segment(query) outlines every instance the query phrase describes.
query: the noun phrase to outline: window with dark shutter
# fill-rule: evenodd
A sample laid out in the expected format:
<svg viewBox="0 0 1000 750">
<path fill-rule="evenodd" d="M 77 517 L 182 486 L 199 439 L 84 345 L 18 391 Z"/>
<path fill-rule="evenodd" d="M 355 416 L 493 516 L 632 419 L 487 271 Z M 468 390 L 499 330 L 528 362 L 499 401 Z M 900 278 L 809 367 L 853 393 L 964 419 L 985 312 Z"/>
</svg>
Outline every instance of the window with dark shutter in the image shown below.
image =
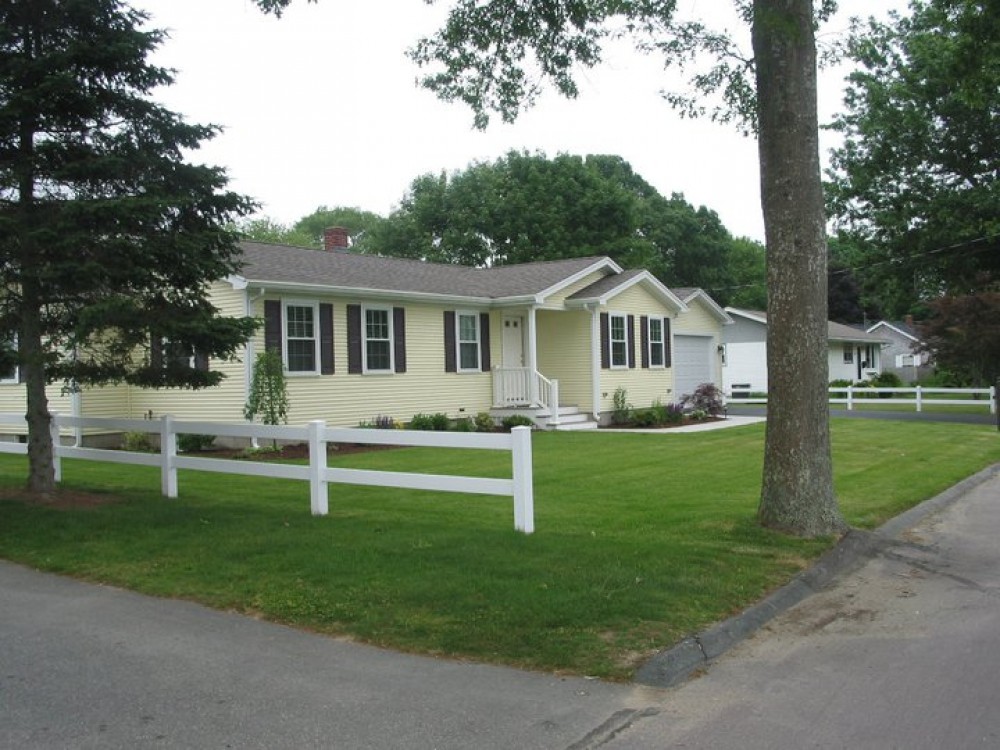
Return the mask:
<svg viewBox="0 0 1000 750">
<path fill-rule="evenodd" d="M 444 321 L 444 348 L 445 372 L 457 372 L 456 333 L 456 313 L 453 311 L 444 311 L 443 315 Z"/>
<path fill-rule="evenodd" d="M 671 368 L 671 350 L 672 346 L 671 331 L 671 320 L 668 318 L 663 318 L 663 325 L 664 349 L 664 367 Z"/>
<path fill-rule="evenodd" d="M 405 324 L 405 310 L 401 307 L 393 307 L 394 369 L 396 373 L 406 373 L 406 347 Z"/>
<path fill-rule="evenodd" d="M 319 308 L 320 348 L 320 373 L 326 375 L 335 373 L 334 348 L 333 311 L 333 305 L 329 303 L 320 303 Z"/>
<path fill-rule="evenodd" d="M 628 333 L 627 338 L 627 351 L 628 367 L 633 369 L 636 367 L 635 352 L 635 315 L 627 315 L 627 322 Z"/>
<path fill-rule="evenodd" d="M 346 309 L 347 313 L 348 370 L 349 374 L 359 374 L 363 372 L 362 355 L 361 305 L 349 304 Z"/>
<path fill-rule="evenodd" d="M 490 346 L 490 317 L 488 313 L 480 313 L 480 320 L 481 356 L 481 370 L 487 373 L 491 369 Z"/>
<path fill-rule="evenodd" d="M 265 350 L 276 350 L 280 353 L 282 349 L 282 325 L 281 302 L 278 300 L 266 300 L 264 303 L 264 311 L 265 323 L 264 327 L 265 339 Z"/>
</svg>

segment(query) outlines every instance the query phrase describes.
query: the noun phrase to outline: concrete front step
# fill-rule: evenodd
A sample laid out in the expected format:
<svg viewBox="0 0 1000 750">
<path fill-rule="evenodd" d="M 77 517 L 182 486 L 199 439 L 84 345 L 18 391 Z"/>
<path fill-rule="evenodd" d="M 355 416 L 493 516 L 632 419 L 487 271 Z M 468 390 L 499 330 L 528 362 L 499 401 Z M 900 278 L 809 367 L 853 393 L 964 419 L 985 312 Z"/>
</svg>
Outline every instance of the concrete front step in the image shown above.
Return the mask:
<svg viewBox="0 0 1000 750">
<path fill-rule="evenodd" d="M 554 426 L 548 423 L 547 428 L 559 431 L 570 431 L 593 430 L 598 429 L 598 423 L 592 420 L 590 420 L 575 422 L 562 422 Z"/>
</svg>

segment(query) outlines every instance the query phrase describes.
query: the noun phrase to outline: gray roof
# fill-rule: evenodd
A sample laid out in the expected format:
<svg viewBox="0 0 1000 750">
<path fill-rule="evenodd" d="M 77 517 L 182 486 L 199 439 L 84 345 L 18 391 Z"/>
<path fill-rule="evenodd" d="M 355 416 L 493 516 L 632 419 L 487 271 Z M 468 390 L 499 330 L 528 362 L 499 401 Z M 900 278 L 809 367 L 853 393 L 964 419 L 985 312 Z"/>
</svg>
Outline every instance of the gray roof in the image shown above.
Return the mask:
<svg viewBox="0 0 1000 750">
<path fill-rule="evenodd" d="M 691 287 L 675 288 L 673 287 L 669 289 L 681 300 L 686 301 L 689 297 L 697 292 L 702 290 L 697 287 Z"/>
<path fill-rule="evenodd" d="M 241 245 L 244 265 L 239 275 L 250 283 L 259 284 L 325 286 L 336 288 L 468 297 L 491 299 L 536 295 L 597 263 L 609 260 L 603 257 L 590 257 L 482 268 L 360 254 L 342 250 L 324 251 L 281 245 L 244 241 Z"/>
<path fill-rule="evenodd" d="M 630 269 L 618 274 L 603 277 L 595 282 L 569 296 L 569 300 L 592 299 L 598 298 L 608 293 L 613 291 L 618 287 L 632 279 L 644 273 L 644 269 Z"/>
<path fill-rule="evenodd" d="M 882 343 L 886 342 L 885 338 L 848 325 L 828 321 L 828 339 L 834 341 L 846 341 L 859 342 Z M 749 315 L 763 319 L 766 324 L 767 313 L 762 311 L 742 310 L 735 308 L 726 308 L 731 313 Z"/>
</svg>

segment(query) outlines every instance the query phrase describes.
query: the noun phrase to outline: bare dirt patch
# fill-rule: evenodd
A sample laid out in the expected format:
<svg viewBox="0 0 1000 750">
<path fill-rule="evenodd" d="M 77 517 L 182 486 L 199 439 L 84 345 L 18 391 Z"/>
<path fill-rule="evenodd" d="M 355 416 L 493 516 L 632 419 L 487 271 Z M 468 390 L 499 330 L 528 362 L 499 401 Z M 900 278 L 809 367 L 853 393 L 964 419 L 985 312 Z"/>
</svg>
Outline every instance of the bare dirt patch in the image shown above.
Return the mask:
<svg viewBox="0 0 1000 750">
<path fill-rule="evenodd" d="M 0 489 L 0 500 L 10 500 L 28 505 L 64 510 L 70 510 L 91 509 L 120 502 L 121 498 L 112 494 L 89 492 L 59 487 L 52 493 L 45 495 L 37 495 L 21 489 Z"/>
</svg>

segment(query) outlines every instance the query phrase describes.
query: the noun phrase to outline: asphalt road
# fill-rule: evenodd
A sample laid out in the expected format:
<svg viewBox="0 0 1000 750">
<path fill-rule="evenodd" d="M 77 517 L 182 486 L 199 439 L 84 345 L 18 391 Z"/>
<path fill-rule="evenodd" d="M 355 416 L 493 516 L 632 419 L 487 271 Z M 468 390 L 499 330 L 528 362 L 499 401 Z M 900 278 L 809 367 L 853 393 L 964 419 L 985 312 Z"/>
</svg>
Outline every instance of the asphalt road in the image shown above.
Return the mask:
<svg viewBox="0 0 1000 750">
<path fill-rule="evenodd" d="M 896 526 L 883 550 L 857 571 L 781 615 L 684 685 L 667 690 L 532 673 L 394 653 L 297 631 L 181 601 L 157 599 L 0 564 L 0 748 L 537 748 L 625 750 L 643 748 L 1000 748 L 1000 504 L 1000 475 L 995 474 L 932 515 Z"/>
</svg>

